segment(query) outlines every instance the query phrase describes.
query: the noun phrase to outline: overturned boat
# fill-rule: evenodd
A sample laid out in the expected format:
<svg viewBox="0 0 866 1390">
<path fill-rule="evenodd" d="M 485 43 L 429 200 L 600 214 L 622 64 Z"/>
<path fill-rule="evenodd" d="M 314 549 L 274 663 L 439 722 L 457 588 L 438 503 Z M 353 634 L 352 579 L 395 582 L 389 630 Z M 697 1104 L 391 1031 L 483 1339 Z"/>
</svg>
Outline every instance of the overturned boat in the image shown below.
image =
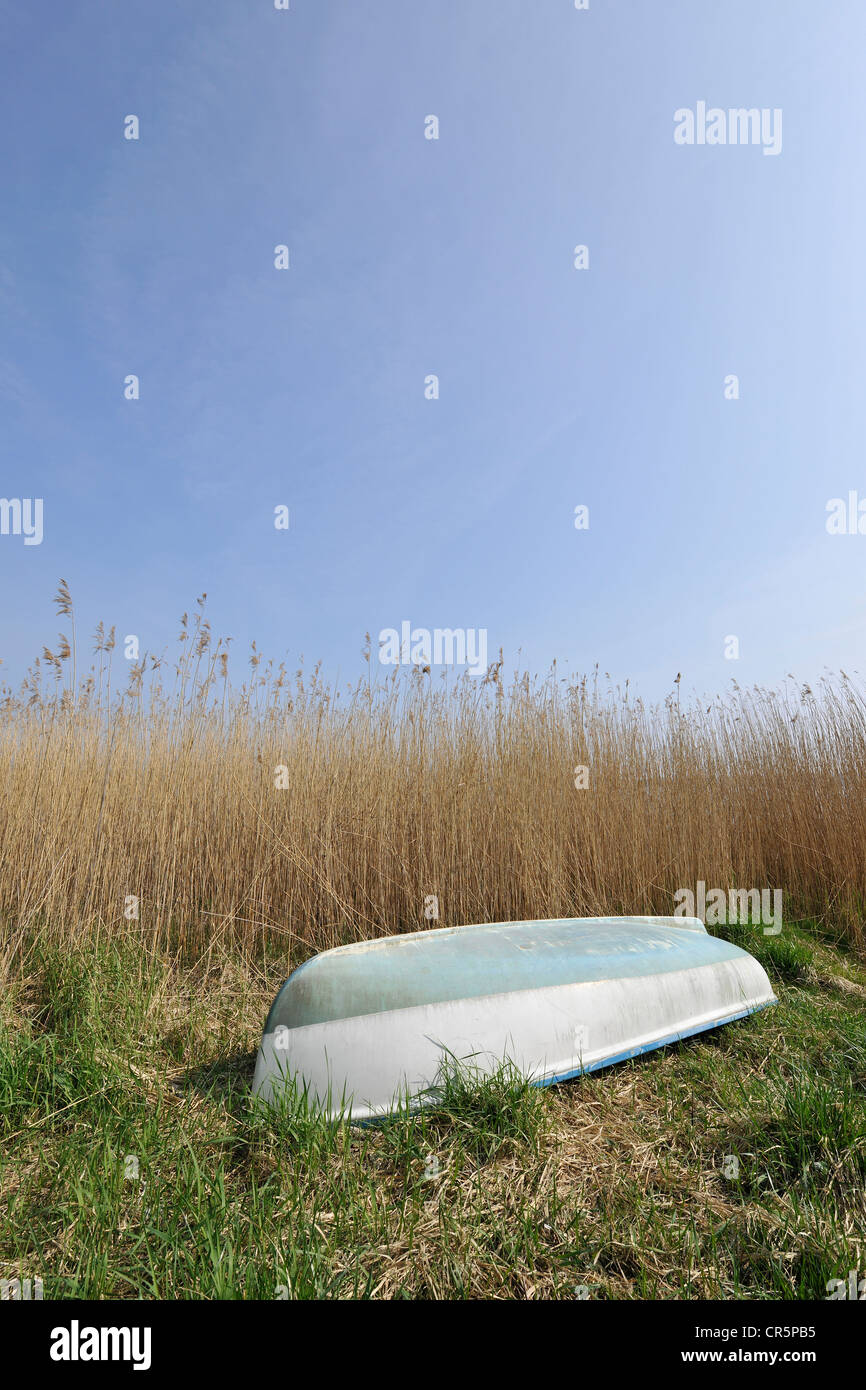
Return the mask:
<svg viewBox="0 0 866 1390">
<path fill-rule="evenodd" d="M 508 1060 L 533 1084 L 547 1085 L 607 1066 L 732 1021 L 777 1002 L 764 969 L 749 953 L 709 933 L 697 917 L 609 917 L 498 923 L 429 930 L 357 943 L 325 951 L 302 964 L 283 984 L 268 1015 L 255 1071 L 254 1092 L 266 1102 L 278 1101 L 287 1084 L 306 1096 L 313 1109 L 359 1121 L 385 1115 L 400 1107 L 435 1104 L 444 1067 L 463 1062 L 489 1073 Z"/>
</svg>

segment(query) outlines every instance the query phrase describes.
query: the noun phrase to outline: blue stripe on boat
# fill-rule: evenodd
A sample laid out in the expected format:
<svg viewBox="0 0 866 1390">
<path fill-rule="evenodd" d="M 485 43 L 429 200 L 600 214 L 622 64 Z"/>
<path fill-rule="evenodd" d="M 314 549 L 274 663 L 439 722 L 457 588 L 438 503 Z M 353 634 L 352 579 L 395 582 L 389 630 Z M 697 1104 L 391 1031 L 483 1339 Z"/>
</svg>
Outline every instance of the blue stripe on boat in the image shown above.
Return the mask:
<svg viewBox="0 0 866 1390">
<path fill-rule="evenodd" d="M 740 1010 L 717 1020 L 659 1038 L 634 1049 L 600 1059 L 588 1065 L 531 1083 L 538 1087 L 543 1088 L 629 1060 L 654 1050 L 677 1043 L 685 1039 L 747 1017 L 777 1004 L 779 999 L 774 997 L 752 1008 Z"/>
</svg>

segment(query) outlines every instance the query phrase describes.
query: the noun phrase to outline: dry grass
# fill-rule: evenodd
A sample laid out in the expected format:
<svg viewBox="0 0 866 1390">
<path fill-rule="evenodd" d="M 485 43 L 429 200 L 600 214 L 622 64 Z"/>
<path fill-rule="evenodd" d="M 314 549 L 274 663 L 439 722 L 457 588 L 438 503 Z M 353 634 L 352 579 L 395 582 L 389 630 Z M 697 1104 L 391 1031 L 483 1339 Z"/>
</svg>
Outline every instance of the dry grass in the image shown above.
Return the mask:
<svg viewBox="0 0 866 1390">
<path fill-rule="evenodd" d="M 252 650 L 248 680 L 232 685 L 227 643 L 213 643 L 201 599 L 192 623 L 182 619 L 179 658 L 125 661 L 100 623 L 95 638 L 95 663 L 84 678 L 71 598 L 62 583 L 56 601 L 66 628 L 54 653 L 46 648 L 17 693 L 5 688 L 0 711 L 0 915 L 13 930 L 39 923 L 60 939 L 140 929 L 152 943 L 228 946 L 254 952 L 269 939 L 297 958 L 346 940 L 423 927 L 425 896 L 438 895 L 440 924 L 615 912 L 671 912 L 675 889 L 696 885 L 783 888 L 786 918 L 829 919 L 858 943 L 866 883 L 866 747 L 863 692 L 844 675 L 820 689 L 739 690 L 707 706 L 680 707 L 679 690 L 657 709 L 595 679 L 504 677 L 500 663 L 482 679 L 442 680 L 418 669 L 398 678 L 381 676 L 367 645 L 367 678 L 346 691 L 327 687 L 316 672 L 290 675 Z M 124 904 L 131 895 L 140 901 L 138 925 L 124 921 Z M 575 789 L 576 766 L 589 768 L 589 788 Z"/>
</svg>

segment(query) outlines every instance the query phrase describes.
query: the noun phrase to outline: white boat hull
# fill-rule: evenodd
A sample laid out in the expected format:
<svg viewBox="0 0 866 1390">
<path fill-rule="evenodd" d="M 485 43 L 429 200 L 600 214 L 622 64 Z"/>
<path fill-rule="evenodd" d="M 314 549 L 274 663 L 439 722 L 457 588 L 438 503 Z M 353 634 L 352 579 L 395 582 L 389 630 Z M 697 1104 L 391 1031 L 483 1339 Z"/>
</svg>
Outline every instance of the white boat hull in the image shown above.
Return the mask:
<svg viewBox="0 0 866 1390">
<path fill-rule="evenodd" d="M 541 939 L 538 930 L 569 926 L 569 940 L 577 943 L 560 969 L 606 976 L 551 983 L 549 968 L 545 982 L 523 988 L 428 1001 L 291 1026 L 280 1023 L 276 1004 L 261 1043 L 253 1089 L 265 1102 L 277 1099 L 287 1080 L 304 1089 L 315 1108 L 359 1121 L 391 1113 L 400 1103 L 433 1104 L 445 1059 L 464 1061 L 483 1072 L 494 1071 L 506 1058 L 534 1084 L 545 1085 L 603 1067 L 741 1017 L 776 1001 L 764 970 L 749 954 L 709 936 L 692 918 L 672 927 L 669 919 L 588 919 L 586 941 L 604 941 L 607 930 L 628 972 L 619 977 L 607 973 L 598 951 L 581 950 L 580 922 L 493 924 L 503 930 L 502 951 L 514 946 L 537 956 L 545 945 L 560 949 L 562 933 L 553 943 Z M 382 952 L 378 966 L 393 990 L 394 964 L 387 960 L 387 943 L 413 940 L 409 936 L 369 944 Z M 437 952 L 431 941 L 426 953 L 415 953 L 417 972 L 436 967 Z M 509 979 L 523 968 L 532 976 L 532 964 L 508 957 Z M 352 988 L 340 983 L 341 1008 L 353 1008 Z M 327 994 L 331 985 L 327 967 L 320 971 L 322 991 Z M 519 927 L 537 929 L 522 947 Z M 678 970 L 669 950 L 690 962 Z M 464 972 L 470 989 L 477 969 Z M 456 928 L 461 934 L 490 928 Z M 322 963 L 340 951 L 314 958 Z M 431 939 L 440 932 L 413 934 Z"/>
</svg>

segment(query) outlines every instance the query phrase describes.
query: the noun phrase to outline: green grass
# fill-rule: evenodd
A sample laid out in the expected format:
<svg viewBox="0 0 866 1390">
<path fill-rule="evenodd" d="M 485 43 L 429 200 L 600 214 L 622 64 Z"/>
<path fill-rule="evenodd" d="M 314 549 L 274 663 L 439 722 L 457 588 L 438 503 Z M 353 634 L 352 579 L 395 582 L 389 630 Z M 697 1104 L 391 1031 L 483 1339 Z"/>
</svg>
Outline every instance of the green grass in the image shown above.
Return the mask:
<svg viewBox="0 0 866 1390">
<path fill-rule="evenodd" d="M 437 1107 L 364 1128 L 322 1121 L 294 1094 L 275 1112 L 251 1104 L 249 1086 L 259 1031 L 281 974 L 278 962 L 144 957 L 133 944 L 53 950 L 32 937 L 4 994 L 0 1041 L 0 1277 L 43 1278 L 46 1298 L 274 1299 L 281 1298 L 824 1298 L 826 1281 L 866 1267 L 866 997 L 862 961 L 804 923 L 767 938 L 754 928 L 724 930 L 764 962 L 780 1000 L 779 1007 L 617 1067 L 547 1090 L 532 1089 L 507 1067 L 487 1080 L 463 1066 L 445 1069 Z"/>
<path fill-rule="evenodd" d="M 792 935 L 789 928 L 787 932 L 776 936 L 764 935 L 762 926 L 732 923 L 716 929 L 716 934 L 749 951 L 764 967 L 772 980 L 781 981 L 801 980 L 807 978 L 814 963 L 814 951 L 806 942 Z"/>
</svg>

